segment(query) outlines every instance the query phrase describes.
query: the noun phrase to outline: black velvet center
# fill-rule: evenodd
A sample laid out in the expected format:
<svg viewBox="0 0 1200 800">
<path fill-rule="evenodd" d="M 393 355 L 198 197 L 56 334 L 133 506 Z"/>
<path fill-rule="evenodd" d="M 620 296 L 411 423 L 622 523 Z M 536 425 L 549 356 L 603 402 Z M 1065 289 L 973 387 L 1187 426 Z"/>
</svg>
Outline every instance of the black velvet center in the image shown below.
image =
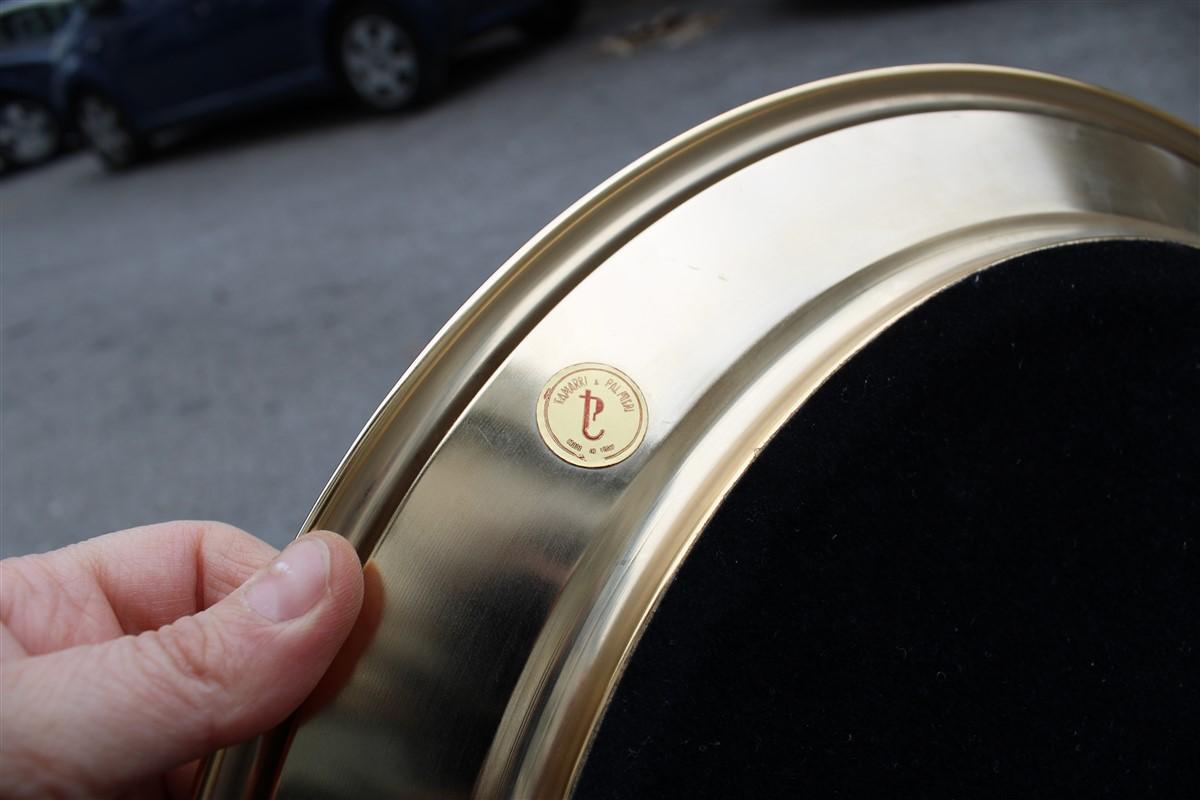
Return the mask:
<svg viewBox="0 0 1200 800">
<path fill-rule="evenodd" d="M 956 285 L 909 313 L 838 371 L 778 434 L 722 505 L 664 597 L 617 688 L 576 789 L 581 798 L 894 796 L 965 797 L 1188 795 L 1200 789 L 1200 569 L 1200 251 L 1156 242 L 1111 242 L 1068 246 L 1016 258 Z"/>
</svg>

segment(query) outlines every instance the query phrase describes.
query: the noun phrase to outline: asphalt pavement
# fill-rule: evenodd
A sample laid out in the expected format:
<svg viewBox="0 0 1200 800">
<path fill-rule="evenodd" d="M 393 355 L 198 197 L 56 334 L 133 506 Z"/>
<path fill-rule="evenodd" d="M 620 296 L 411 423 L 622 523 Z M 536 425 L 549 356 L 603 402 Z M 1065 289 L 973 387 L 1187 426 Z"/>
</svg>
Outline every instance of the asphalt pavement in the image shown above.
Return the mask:
<svg viewBox="0 0 1200 800">
<path fill-rule="evenodd" d="M 333 100 L 297 103 L 186 137 L 149 164 L 125 174 L 108 174 L 86 153 L 0 181 L 0 556 L 42 551 L 115 529 L 174 518 L 212 518 L 234 523 L 280 546 L 294 534 L 333 469 L 376 405 L 442 323 L 498 265 L 558 212 L 632 159 L 708 117 L 765 94 L 815 79 L 866 68 L 918 62 L 981 62 L 1040 69 L 1108 86 L 1195 122 L 1200 118 L 1200 2 L 1179 2 L 676 3 L 680 9 L 705 12 L 692 34 L 646 43 L 628 53 L 604 40 L 666 4 L 631 0 L 590 8 L 575 33 L 553 46 L 534 48 L 503 34 L 473 48 L 456 67 L 446 97 L 426 111 L 391 117 L 364 116 Z"/>
</svg>

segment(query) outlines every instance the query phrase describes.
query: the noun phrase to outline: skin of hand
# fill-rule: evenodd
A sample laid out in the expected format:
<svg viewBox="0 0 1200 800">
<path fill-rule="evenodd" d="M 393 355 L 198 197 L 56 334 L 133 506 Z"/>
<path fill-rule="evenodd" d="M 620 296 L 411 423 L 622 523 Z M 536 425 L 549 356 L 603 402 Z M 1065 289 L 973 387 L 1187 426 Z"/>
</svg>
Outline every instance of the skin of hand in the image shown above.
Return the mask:
<svg viewBox="0 0 1200 800">
<path fill-rule="evenodd" d="M 235 527 L 213 522 L 172 522 L 112 533 L 50 553 L 5 559 L 0 570 L 0 797 L 188 797 L 199 758 L 218 748 L 243 741 L 283 721 L 311 692 L 355 623 L 362 601 L 362 566 L 351 544 L 329 531 L 305 534 L 281 552 Z"/>
</svg>

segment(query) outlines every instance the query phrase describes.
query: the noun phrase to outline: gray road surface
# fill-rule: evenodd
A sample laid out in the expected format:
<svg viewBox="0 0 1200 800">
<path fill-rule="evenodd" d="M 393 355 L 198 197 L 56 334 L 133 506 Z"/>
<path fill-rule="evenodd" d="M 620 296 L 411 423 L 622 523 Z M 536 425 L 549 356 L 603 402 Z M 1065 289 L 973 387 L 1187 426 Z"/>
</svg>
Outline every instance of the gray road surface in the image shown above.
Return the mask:
<svg viewBox="0 0 1200 800">
<path fill-rule="evenodd" d="M 719 112 L 765 94 L 810 80 L 868 67 L 931 61 L 991 62 L 1056 72 L 1116 88 L 1196 122 L 1200 114 L 1200 2 L 726 3 L 720 25 L 688 45 L 649 47 L 623 59 L 599 52 L 597 41 L 630 19 L 649 16 L 659 4 L 645 0 L 591 9 L 575 35 L 541 51 L 501 46 L 476 55 L 458 68 L 449 97 L 423 114 L 367 119 L 329 103 L 307 104 L 196 137 L 141 170 L 115 177 L 81 154 L 0 184 L 0 556 L 47 550 L 112 529 L 172 518 L 215 518 L 237 524 L 280 545 L 293 535 L 337 461 L 385 392 L 441 324 L 502 261 L 565 206 L 646 150 Z"/>
</svg>

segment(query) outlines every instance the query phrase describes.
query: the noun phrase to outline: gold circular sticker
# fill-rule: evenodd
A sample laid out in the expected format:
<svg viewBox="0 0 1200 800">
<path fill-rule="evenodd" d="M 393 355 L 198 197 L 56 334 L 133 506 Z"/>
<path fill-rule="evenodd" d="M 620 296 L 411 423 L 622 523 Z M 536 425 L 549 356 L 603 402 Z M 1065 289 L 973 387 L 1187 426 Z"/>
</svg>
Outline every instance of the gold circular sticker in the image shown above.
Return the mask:
<svg viewBox="0 0 1200 800">
<path fill-rule="evenodd" d="M 627 375 L 613 367 L 597 363 L 580 363 L 561 370 L 548 381 L 539 399 L 536 422 L 542 439 L 553 453 L 569 463 L 586 468 L 600 468 L 617 464 L 632 455 L 643 441 L 649 424 L 646 403 L 640 390 Z"/>
</svg>

